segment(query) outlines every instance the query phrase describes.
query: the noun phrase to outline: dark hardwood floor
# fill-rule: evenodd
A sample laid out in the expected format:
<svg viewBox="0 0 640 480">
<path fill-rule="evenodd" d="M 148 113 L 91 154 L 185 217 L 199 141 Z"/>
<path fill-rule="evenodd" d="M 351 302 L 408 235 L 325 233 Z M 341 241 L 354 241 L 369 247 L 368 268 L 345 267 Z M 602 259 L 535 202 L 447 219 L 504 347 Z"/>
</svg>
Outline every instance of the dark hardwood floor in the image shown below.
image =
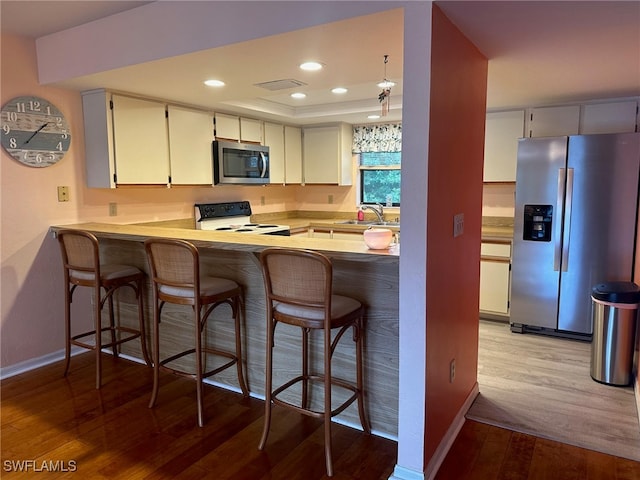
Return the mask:
<svg viewBox="0 0 640 480">
<path fill-rule="evenodd" d="M 263 401 L 209 386 L 205 389 L 206 427 L 197 428 L 194 384 L 190 380 L 167 374 L 161 376 L 161 388 L 156 408 L 147 408 L 152 383 L 151 370 L 145 366 L 104 355 L 104 387 L 98 391 L 94 389 L 94 355 L 88 353 L 73 357 L 69 376 L 63 379 L 61 362 L 6 379 L 1 383 L 1 477 L 10 479 L 35 478 L 144 479 L 226 479 L 251 480 L 266 479 L 309 480 L 326 478 L 322 439 L 322 423 L 314 419 L 275 408 L 267 450 L 260 452 L 257 447 L 262 427 Z M 640 480 L 640 465 L 635 462 L 525 435 L 471 421 L 467 421 L 436 477 L 437 480 L 491 479 L 530 480 L 599 479 Z M 334 430 L 334 479 L 389 479 L 396 460 L 396 443 L 336 424 Z"/>
</svg>

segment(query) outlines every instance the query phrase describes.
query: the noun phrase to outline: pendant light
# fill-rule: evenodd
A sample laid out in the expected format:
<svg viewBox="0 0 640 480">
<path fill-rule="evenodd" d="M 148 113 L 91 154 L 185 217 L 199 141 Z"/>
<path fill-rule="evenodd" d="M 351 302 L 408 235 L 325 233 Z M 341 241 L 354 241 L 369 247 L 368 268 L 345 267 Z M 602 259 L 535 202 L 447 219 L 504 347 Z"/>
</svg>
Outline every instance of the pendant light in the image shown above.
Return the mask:
<svg viewBox="0 0 640 480">
<path fill-rule="evenodd" d="M 378 95 L 378 99 L 381 105 L 381 116 L 386 116 L 389 110 L 389 105 L 391 88 L 396 84 L 387 79 L 387 71 L 386 69 L 388 61 L 388 55 L 384 55 L 384 76 L 382 81 L 378 83 L 378 87 L 382 88 L 382 92 Z"/>
</svg>

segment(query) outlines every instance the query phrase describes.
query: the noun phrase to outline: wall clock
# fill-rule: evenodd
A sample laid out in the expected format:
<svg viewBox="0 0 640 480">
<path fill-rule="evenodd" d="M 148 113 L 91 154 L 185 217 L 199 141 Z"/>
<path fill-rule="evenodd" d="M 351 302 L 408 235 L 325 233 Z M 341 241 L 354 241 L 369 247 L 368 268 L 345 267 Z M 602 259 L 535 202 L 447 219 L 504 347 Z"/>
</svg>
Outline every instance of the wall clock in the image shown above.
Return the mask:
<svg viewBox="0 0 640 480">
<path fill-rule="evenodd" d="M 1 143 L 5 150 L 14 158 L 20 162 L 31 167 L 45 167 L 50 166 L 61 160 L 69 148 L 71 140 L 70 130 L 67 122 L 61 111 L 49 101 L 35 96 L 20 96 L 9 101 L 2 107 L 0 123 L 1 127 Z"/>
</svg>

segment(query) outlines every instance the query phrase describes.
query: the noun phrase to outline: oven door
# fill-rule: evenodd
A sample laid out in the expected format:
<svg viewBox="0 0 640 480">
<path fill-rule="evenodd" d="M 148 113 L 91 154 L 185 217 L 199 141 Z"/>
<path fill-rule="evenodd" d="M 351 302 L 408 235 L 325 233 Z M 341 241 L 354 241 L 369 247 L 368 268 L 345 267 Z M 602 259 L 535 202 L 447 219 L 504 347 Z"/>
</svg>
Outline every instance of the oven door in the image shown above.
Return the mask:
<svg viewBox="0 0 640 480">
<path fill-rule="evenodd" d="M 221 141 L 213 141 L 214 169 L 214 184 L 269 184 L 269 148 L 264 146 Z"/>
</svg>

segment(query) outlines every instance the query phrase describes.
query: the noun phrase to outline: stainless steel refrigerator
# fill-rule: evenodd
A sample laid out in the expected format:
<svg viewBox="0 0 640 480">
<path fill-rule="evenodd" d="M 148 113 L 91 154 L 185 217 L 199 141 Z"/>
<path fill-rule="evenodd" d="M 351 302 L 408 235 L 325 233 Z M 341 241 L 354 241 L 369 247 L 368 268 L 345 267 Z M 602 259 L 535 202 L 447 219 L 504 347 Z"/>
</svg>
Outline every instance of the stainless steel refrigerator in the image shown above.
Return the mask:
<svg viewBox="0 0 640 480">
<path fill-rule="evenodd" d="M 516 184 L 510 315 L 511 331 L 520 333 L 533 332 L 589 340 L 592 333 L 591 304 L 591 288 L 599 283 L 610 281 L 631 281 L 633 273 L 640 162 L 640 133 L 625 133 L 559 137 L 527 138 L 519 140 Z"/>
</svg>

